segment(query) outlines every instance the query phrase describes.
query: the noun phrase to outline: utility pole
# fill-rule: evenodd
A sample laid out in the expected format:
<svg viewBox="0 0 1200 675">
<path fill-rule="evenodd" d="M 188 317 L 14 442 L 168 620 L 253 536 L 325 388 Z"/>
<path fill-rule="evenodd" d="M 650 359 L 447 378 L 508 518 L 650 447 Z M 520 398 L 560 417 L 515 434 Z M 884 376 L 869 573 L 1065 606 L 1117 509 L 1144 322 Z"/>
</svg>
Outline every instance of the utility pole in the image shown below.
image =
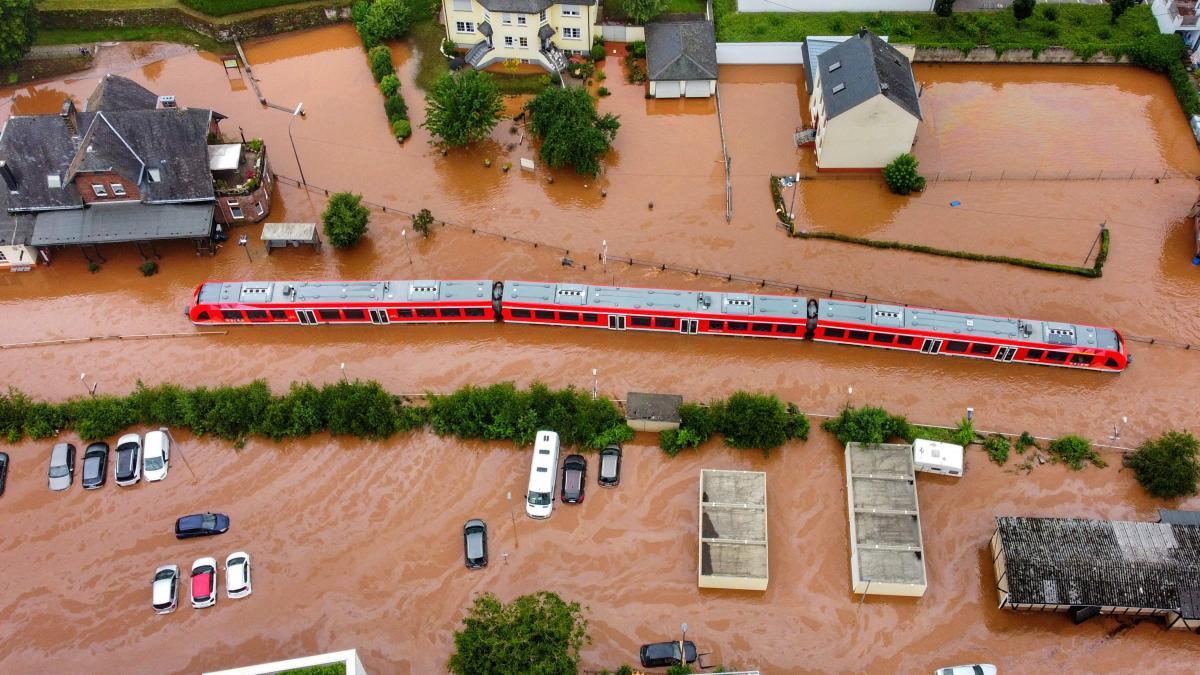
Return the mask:
<svg viewBox="0 0 1200 675">
<path fill-rule="evenodd" d="M 303 116 L 305 113 L 303 109 L 303 102 L 300 102 L 293 113 L 288 125 L 288 130 L 289 140 L 291 144 L 299 173 L 301 178 L 302 185 L 307 186 L 307 184 L 292 134 L 292 124 L 298 116 Z"/>
<path fill-rule="evenodd" d="M 514 538 L 516 545 L 515 547 L 519 549 L 519 538 L 516 520 L 515 519 L 515 513 L 513 509 L 512 498 L 511 491 L 507 491 L 507 499 L 510 513 L 510 517 L 514 531 Z M 505 560 L 507 563 L 507 556 Z"/>
<path fill-rule="evenodd" d="M 183 452 L 181 445 L 176 441 L 170 431 L 167 427 L 160 427 L 160 431 L 166 434 L 170 441 L 172 449 L 178 451 L 180 456 L 189 472 L 191 474 L 193 483 L 197 482 L 197 478 L 195 473 Z"/>
</svg>

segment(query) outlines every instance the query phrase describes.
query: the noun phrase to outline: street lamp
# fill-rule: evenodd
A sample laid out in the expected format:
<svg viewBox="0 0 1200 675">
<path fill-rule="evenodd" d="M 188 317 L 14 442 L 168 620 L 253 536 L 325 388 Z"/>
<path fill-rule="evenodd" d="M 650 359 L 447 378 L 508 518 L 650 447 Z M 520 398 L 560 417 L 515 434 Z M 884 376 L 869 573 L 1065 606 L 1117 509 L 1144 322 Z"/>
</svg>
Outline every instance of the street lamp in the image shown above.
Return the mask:
<svg viewBox="0 0 1200 675">
<path fill-rule="evenodd" d="M 968 422 L 973 422 L 974 411 L 973 407 L 967 407 L 966 412 L 966 418 Z"/>
<path fill-rule="evenodd" d="M 1110 438 L 1113 442 L 1120 441 L 1120 432 L 1122 426 L 1128 423 L 1128 417 L 1124 415 L 1121 419 L 1121 425 L 1114 424 L 1113 432 Z"/>
<path fill-rule="evenodd" d="M 239 247 L 242 247 L 245 251 L 249 262 L 253 262 L 250 252 L 248 248 L 248 235 L 242 234 L 239 238 L 238 243 Z"/>
<path fill-rule="evenodd" d="M 846 407 L 848 408 L 852 407 L 853 386 L 849 386 L 847 389 L 847 400 Z"/>
<path fill-rule="evenodd" d="M 607 274 L 607 251 L 608 249 L 606 240 L 602 240 L 602 250 L 601 259 L 603 266 L 604 273 Z"/>
<path fill-rule="evenodd" d="M 680 665 L 686 665 L 687 661 L 686 644 L 686 635 L 688 628 L 688 624 L 684 621 L 682 624 L 681 622 L 682 638 L 680 645 Z"/>
<path fill-rule="evenodd" d="M 598 390 L 597 369 L 593 368 L 592 371 L 593 380 L 592 387 L 592 397 L 595 401 L 598 397 Z"/>
<path fill-rule="evenodd" d="M 300 175 L 302 184 L 307 187 L 307 184 L 292 134 L 292 124 L 296 118 L 305 114 L 303 108 L 303 102 L 300 102 L 293 113 L 288 125 L 288 132 L 289 138 Z"/>
<path fill-rule="evenodd" d="M 800 174 L 798 171 L 793 178 L 793 193 L 788 215 L 789 219 L 794 221 L 794 204 L 796 197 L 796 193 L 798 189 L 798 185 L 800 178 Z"/>
<path fill-rule="evenodd" d="M 409 263 L 411 268 L 413 264 L 411 256 L 411 250 L 410 250 L 406 235 L 407 231 L 406 229 L 402 229 L 402 238 L 404 242 Z"/>
<path fill-rule="evenodd" d="M 340 365 L 340 369 L 343 381 L 347 380 L 346 372 L 345 371 L 345 363 L 341 361 Z"/>
<path fill-rule="evenodd" d="M 89 387 L 87 383 L 85 378 L 87 374 L 80 372 L 80 380 L 84 385 L 90 396 L 95 396 L 96 390 L 98 386 L 98 381 L 94 384 Z"/>
</svg>

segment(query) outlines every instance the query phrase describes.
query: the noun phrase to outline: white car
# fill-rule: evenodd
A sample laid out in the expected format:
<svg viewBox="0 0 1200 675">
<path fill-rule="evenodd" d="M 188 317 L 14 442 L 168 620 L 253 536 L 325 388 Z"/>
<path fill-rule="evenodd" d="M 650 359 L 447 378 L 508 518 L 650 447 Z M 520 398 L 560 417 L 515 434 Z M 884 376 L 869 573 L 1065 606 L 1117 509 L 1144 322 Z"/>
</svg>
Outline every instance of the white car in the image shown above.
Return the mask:
<svg viewBox="0 0 1200 675">
<path fill-rule="evenodd" d="M 170 448 L 170 438 L 164 431 L 150 431 L 144 437 L 143 453 L 144 477 L 147 482 L 163 481 L 167 476 L 169 466 Z"/>
<path fill-rule="evenodd" d="M 251 572 L 251 563 L 250 556 L 245 552 L 233 552 L 226 558 L 226 583 L 227 597 L 232 599 L 246 597 L 252 593 Z"/>
<path fill-rule="evenodd" d="M 142 440 L 140 435 L 134 433 L 124 435 L 119 438 L 116 450 L 116 456 L 114 464 L 114 476 L 117 486 L 131 486 L 140 480 L 142 468 Z"/>
<path fill-rule="evenodd" d="M 207 557 L 196 560 L 193 564 L 191 570 L 191 600 L 193 608 L 206 608 L 216 604 L 218 592 L 217 581 L 217 564 L 215 558 Z"/>
<path fill-rule="evenodd" d="M 177 565 L 169 564 L 157 568 L 152 583 L 152 601 L 155 614 L 167 614 L 175 611 L 177 604 L 179 569 Z"/>
<path fill-rule="evenodd" d="M 973 664 L 939 668 L 935 671 L 935 675 L 997 675 L 997 669 L 995 665 L 989 664 Z"/>
</svg>

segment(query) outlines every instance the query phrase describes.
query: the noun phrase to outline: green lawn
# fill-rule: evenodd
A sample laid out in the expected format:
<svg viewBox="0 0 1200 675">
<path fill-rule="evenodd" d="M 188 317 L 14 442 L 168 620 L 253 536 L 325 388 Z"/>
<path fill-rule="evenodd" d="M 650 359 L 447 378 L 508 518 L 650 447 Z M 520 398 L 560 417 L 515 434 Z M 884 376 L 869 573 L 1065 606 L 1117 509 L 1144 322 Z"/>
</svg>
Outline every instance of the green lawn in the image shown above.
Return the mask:
<svg viewBox="0 0 1200 675">
<path fill-rule="evenodd" d="M 54 10 L 95 9 L 107 10 L 181 7 L 182 3 L 177 0 L 38 0 L 37 5 L 38 9 Z"/>
<path fill-rule="evenodd" d="M 887 35 L 893 43 L 911 43 L 921 47 L 947 47 L 967 50 L 981 44 L 1001 49 L 1026 48 L 1041 49 L 1051 46 L 1068 47 L 1085 57 L 1100 51 L 1121 54 L 1145 38 L 1159 33 L 1149 5 L 1138 5 L 1128 10 L 1114 26 L 1110 22 L 1111 13 L 1107 5 L 1042 4 L 1037 6 L 1034 16 L 1018 23 L 1010 10 L 990 12 L 958 12 L 944 19 L 931 13 L 836 12 L 826 13 L 736 13 L 736 0 L 714 0 L 717 42 L 801 41 L 809 35 L 845 35 L 864 25 L 878 35 Z"/>
<path fill-rule="evenodd" d="M 430 21 L 414 26 L 410 32 L 410 38 L 420 54 L 417 74 L 415 79 L 417 86 L 426 92 L 440 76 L 449 71 L 447 59 L 441 55 L 440 46 L 445 36 L 444 28 L 436 21 Z"/>
<path fill-rule="evenodd" d="M 220 54 L 229 50 L 229 46 L 221 44 L 205 36 L 178 26 L 163 26 L 159 27 L 133 27 L 123 28 L 109 27 L 98 29 L 72 29 L 38 30 L 36 44 L 46 45 L 79 43 L 83 44 L 107 41 L 147 41 L 174 42 L 195 45 L 204 50 Z"/>
<path fill-rule="evenodd" d="M 704 14 L 706 4 L 705 0 L 666 0 L 666 6 L 663 13 L 681 13 Z M 628 17 L 624 10 L 624 0 L 602 0 L 605 17 L 620 20 L 627 20 Z M 736 0 L 732 2 L 736 7 Z"/>
<path fill-rule="evenodd" d="M 306 0 L 181 0 L 183 4 L 199 12 L 212 16 L 220 16 L 290 4 L 296 4 Z"/>
<path fill-rule="evenodd" d="M 293 4 L 308 3 L 312 0 L 39 0 L 37 4 L 38 8 L 48 10 L 112 10 L 162 8 L 189 8 L 199 13 L 214 17 L 222 17 L 242 12 L 248 12 Z"/>
</svg>

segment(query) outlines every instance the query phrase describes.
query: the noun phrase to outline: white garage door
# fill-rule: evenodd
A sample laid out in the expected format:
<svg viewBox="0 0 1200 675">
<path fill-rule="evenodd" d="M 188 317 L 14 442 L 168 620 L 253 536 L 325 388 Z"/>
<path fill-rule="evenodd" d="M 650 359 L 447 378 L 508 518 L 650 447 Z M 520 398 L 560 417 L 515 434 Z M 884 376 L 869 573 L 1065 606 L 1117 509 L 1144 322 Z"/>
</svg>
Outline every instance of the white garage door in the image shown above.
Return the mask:
<svg viewBox="0 0 1200 675">
<path fill-rule="evenodd" d="M 658 81 L 655 87 L 655 98 L 678 98 L 681 94 L 680 81 Z"/>
<path fill-rule="evenodd" d="M 706 97 L 710 96 L 710 83 L 706 80 L 693 80 L 686 82 L 685 93 L 685 97 Z"/>
</svg>

